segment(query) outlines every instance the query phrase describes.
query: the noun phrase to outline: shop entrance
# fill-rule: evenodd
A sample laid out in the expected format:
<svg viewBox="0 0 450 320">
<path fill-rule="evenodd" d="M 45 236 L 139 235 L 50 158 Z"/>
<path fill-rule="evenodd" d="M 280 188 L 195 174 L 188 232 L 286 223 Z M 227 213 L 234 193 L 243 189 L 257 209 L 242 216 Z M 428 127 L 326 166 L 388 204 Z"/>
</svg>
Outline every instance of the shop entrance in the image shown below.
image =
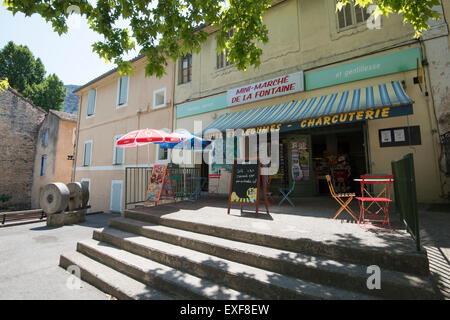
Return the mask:
<svg viewBox="0 0 450 320">
<path fill-rule="evenodd" d="M 336 192 L 349 193 L 356 193 L 359 189 L 359 183 L 352 180 L 362 175 L 369 172 L 367 165 L 367 153 L 365 147 L 365 142 L 364 127 L 361 125 L 342 128 L 337 128 L 323 129 L 319 131 L 315 130 L 311 131 L 312 156 L 316 195 L 329 194 L 329 189 L 326 180 L 326 175 L 330 175 L 334 183 Z"/>
<path fill-rule="evenodd" d="M 352 180 L 363 174 L 371 172 L 368 166 L 368 151 L 366 147 L 366 133 L 365 123 L 352 124 L 281 133 L 280 138 L 280 169 L 277 175 L 279 179 L 273 181 L 274 188 L 280 185 L 291 187 L 295 178 L 295 188 L 292 193 L 292 197 L 305 197 L 319 195 L 329 195 L 329 190 L 326 179 L 326 175 L 330 175 L 334 183 L 336 192 L 343 193 L 358 193 L 359 183 Z"/>
</svg>

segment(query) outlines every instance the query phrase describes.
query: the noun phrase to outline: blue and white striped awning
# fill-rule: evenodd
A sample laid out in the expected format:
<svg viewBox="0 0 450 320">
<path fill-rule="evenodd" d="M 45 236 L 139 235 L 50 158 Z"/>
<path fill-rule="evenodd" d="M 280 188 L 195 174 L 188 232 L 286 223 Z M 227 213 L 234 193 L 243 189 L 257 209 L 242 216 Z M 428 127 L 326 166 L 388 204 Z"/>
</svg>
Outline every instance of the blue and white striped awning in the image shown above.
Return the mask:
<svg viewBox="0 0 450 320">
<path fill-rule="evenodd" d="M 230 129 L 260 127 L 276 123 L 285 123 L 325 116 L 385 107 L 393 107 L 411 104 L 414 102 L 406 95 L 399 81 L 393 81 L 390 83 L 364 88 L 359 88 L 352 91 L 347 91 L 300 100 L 295 100 L 291 102 L 230 113 L 222 115 L 207 127 L 205 131 L 212 128 L 222 131 Z"/>
</svg>

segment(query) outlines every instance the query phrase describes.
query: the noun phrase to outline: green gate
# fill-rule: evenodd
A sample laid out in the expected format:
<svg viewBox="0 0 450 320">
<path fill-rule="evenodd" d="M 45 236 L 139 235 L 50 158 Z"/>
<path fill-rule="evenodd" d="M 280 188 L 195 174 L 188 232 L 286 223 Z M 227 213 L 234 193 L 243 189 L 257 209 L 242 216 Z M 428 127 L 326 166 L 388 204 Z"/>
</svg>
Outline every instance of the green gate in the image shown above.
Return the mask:
<svg viewBox="0 0 450 320">
<path fill-rule="evenodd" d="M 394 175 L 394 183 L 395 203 L 397 210 L 400 214 L 401 221 L 403 221 L 408 231 L 416 242 L 416 247 L 419 252 L 420 250 L 420 235 L 417 202 L 413 155 L 411 152 L 399 160 L 391 162 L 393 175 Z"/>
</svg>

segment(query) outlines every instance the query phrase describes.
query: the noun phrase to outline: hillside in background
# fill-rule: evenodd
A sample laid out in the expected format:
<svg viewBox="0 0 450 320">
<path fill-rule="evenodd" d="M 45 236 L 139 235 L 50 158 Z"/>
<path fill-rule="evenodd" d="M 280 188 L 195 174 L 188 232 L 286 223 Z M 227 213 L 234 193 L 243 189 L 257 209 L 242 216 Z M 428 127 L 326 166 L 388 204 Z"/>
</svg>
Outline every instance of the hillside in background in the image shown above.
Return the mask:
<svg viewBox="0 0 450 320">
<path fill-rule="evenodd" d="M 74 85 L 64 85 L 67 89 L 66 97 L 65 97 L 63 105 L 63 111 L 66 112 L 73 114 L 77 114 L 78 108 L 78 97 L 73 91 L 77 89 L 80 86 Z"/>
</svg>

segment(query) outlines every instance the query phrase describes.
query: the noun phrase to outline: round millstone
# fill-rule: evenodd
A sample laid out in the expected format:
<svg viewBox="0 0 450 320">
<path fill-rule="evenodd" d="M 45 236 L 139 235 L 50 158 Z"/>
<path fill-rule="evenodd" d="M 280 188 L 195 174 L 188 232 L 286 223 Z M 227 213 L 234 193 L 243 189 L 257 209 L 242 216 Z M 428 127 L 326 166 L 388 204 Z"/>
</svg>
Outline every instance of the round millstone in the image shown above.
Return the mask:
<svg viewBox="0 0 450 320">
<path fill-rule="evenodd" d="M 70 198 L 68 204 L 68 211 L 72 211 L 77 210 L 83 207 L 83 188 L 81 183 L 79 182 L 74 182 L 67 184 L 70 194 Z"/>
<path fill-rule="evenodd" d="M 70 198 L 70 192 L 67 186 L 62 183 L 57 182 L 55 183 L 51 183 L 44 186 L 41 191 L 40 198 L 40 205 L 46 214 L 51 214 L 55 213 L 60 212 L 66 209 Z"/>
</svg>

